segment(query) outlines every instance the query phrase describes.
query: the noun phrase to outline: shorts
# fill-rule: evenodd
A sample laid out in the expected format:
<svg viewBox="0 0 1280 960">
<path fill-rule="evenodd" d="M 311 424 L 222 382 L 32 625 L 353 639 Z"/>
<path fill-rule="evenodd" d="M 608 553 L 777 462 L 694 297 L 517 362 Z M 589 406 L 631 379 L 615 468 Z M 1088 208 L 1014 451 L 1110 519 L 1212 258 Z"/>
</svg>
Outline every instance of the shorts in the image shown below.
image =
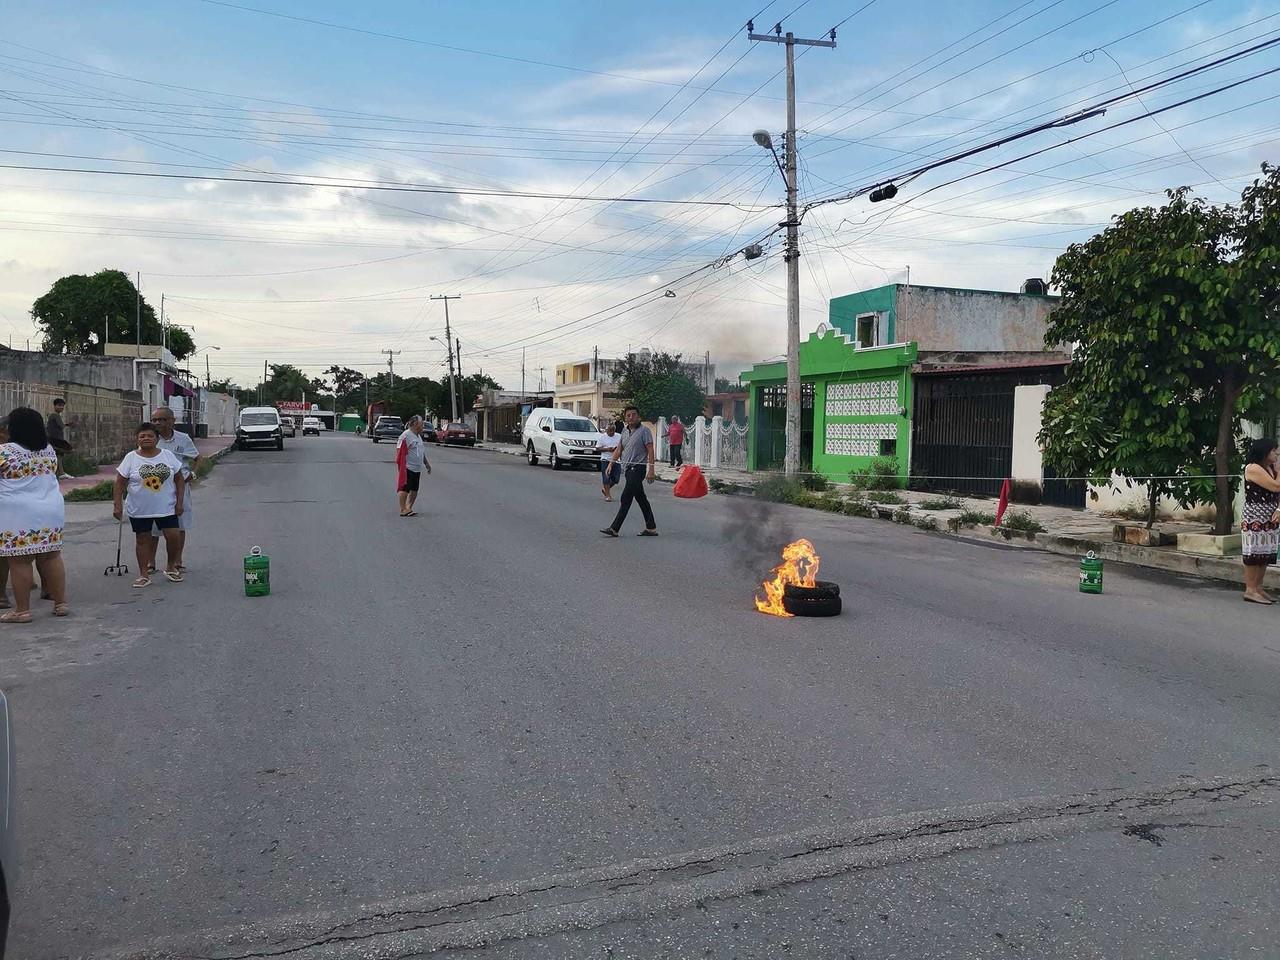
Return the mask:
<svg viewBox="0 0 1280 960">
<path fill-rule="evenodd" d="M 418 471 L 406 470 L 406 482 L 399 487 L 399 492 L 418 492 L 419 490 L 421 473 Z"/>
<path fill-rule="evenodd" d="M 179 528 L 179 519 L 177 515 L 170 515 L 165 517 L 149 517 L 141 518 L 129 517 L 130 524 L 135 534 L 146 534 L 152 532 L 153 527 L 159 531 Z"/>
</svg>

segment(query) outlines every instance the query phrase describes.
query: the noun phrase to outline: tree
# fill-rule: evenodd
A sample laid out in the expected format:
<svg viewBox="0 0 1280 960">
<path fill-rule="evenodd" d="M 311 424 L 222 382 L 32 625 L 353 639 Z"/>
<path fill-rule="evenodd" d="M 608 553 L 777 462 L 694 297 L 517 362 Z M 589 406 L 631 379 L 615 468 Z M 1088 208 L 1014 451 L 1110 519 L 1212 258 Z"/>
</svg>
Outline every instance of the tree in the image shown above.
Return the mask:
<svg viewBox="0 0 1280 960">
<path fill-rule="evenodd" d="M 123 270 L 105 269 L 91 275 L 68 275 L 57 280 L 48 291 L 33 303 L 31 317 L 43 332 L 43 349 L 50 353 L 101 354 L 105 352 L 104 335 L 112 342 L 133 344 L 139 341 L 137 324 L 139 299 L 137 288 Z M 152 306 L 141 297 L 141 344 L 161 344 L 165 334 Z M 195 343 L 188 333 L 180 328 L 170 328 L 168 335 L 169 348 L 176 358 L 183 359 L 195 351 Z"/>
<path fill-rule="evenodd" d="M 1053 345 L 1074 345 L 1066 382 L 1049 394 L 1041 437 L 1048 463 L 1063 474 L 1091 476 L 1105 483 L 1113 473 L 1129 478 L 1172 478 L 1151 480 L 1151 511 L 1159 495 L 1169 494 L 1185 505 L 1212 497 L 1218 510 L 1213 531 L 1221 536 L 1232 530 L 1235 477 L 1240 470 L 1241 420 L 1257 417 L 1280 397 L 1280 267 L 1280 174 L 1265 164 L 1262 178 L 1245 190 L 1240 206 L 1211 206 L 1185 188 L 1169 192 L 1165 206 L 1129 211 L 1088 242 L 1073 245 L 1057 259 L 1050 281 L 1062 291 L 1062 301 L 1051 315 L 1046 340 Z"/>
<path fill-rule="evenodd" d="M 746 386 L 740 381 L 722 377 L 716 377 L 713 390 L 717 393 L 742 392 L 747 392 Z"/>
<path fill-rule="evenodd" d="M 208 385 L 207 389 L 214 392 L 220 392 L 226 394 L 232 394 L 243 389 L 229 379 L 222 379 L 218 380 L 212 380 Z"/>
<path fill-rule="evenodd" d="M 359 371 L 335 364 L 324 371 L 324 375 L 332 380 L 333 386 L 335 411 L 342 412 L 354 410 L 362 411 L 364 407 L 365 385 L 365 375 Z"/>
<path fill-rule="evenodd" d="M 289 364 L 271 364 L 270 374 L 267 380 L 251 388 L 246 388 L 246 392 L 256 402 L 260 394 L 263 405 L 271 405 L 279 401 L 301 401 L 305 398 L 308 403 L 322 403 L 329 391 L 328 385 L 322 380 L 309 378 L 298 368 Z"/>
<path fill-rule="evenodd" d="M 637 406 L 643 419 L 654 421 L 661 417 L 679 416 L 688 422 L 702 413 L 705 396 L 699 384 L 684 371 L 680 354 L 657 352 L 650 354 L 631 354 L 616 366 L 613 375 L 621 393 Z"/>
</svg>

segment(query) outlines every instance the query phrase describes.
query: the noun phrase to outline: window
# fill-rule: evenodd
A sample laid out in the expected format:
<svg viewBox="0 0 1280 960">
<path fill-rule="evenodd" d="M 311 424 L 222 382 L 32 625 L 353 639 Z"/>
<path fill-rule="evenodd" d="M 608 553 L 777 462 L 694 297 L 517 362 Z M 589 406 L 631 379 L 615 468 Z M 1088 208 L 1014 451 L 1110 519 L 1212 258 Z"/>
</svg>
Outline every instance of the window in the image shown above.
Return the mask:
<svg viewBox="0 0 1280 960">
<path fill-rule="evenodd" d="M 888 457 L 892 457 L 896 456 L 896 439 L 880 439 L 879 450 L 880 456 Z"/>
<path fill-rule="evenodd" d="M 857 340 L 862 348 L 876 346 L 876 334 L 877 318 L 876 314 L 864 314 L 857 317 Z"/>
</svg>

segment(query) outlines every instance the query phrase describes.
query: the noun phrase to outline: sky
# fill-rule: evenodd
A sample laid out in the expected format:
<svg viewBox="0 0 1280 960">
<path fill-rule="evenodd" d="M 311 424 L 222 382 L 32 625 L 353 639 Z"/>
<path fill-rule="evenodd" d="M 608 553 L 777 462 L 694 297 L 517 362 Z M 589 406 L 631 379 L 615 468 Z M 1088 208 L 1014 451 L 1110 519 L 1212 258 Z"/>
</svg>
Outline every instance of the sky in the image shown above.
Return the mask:
<svg viewBox="0 0 1280 960">
<path fill-rule="evenodd" d="M 20 348 L 40 340 L 29 309 L 60 276 L 114 267 L 140 276 L 145 297 L 193 335 L 214 378 L 255 385 L 265 362 L 297 364 L 313 375 L 336 363 L 375 374 L 393 358 L 397 375 L 440 377 L 445 362 L 443 294 L 465 373 L 483 370 L 508 388 L 551 386 L 555 364 L 649 347 L 711 360 L 727 376 L 785 351 L 784 180 L 752 132 L 786 130 L 783 46 L 746 40 L 745 21 L 815 39 L 837 26 L 837 46 L 796 52 L 798 145 L 803 216 L 800 279 L 802 331 L 825 321 L 829 298 L 896 281 L 1004 291 L 1050 273 L 1055 257 L 1129 208 L 1160 203 L 1164 190 L 1187 184 L 1213 202 L 1230 202 L 1280 147 L 1280 71 L 1280 44 L 1145 91 L 1143 87 L 1280 36 L 1280 3 L 1225 0 L 946 0 L 787 0 L 781 3 L 440 3 L 253 0 L 0 0 L 0 337 Z M 902 181 L 915 168 L 1123 95 L 1102 114 L 1054 128 Z M 845 196 L 894 178 L 900 193 L 882 204 Z M 748 262 L 739 251 L 756 241 L 766 254 Z"/>
</svg>

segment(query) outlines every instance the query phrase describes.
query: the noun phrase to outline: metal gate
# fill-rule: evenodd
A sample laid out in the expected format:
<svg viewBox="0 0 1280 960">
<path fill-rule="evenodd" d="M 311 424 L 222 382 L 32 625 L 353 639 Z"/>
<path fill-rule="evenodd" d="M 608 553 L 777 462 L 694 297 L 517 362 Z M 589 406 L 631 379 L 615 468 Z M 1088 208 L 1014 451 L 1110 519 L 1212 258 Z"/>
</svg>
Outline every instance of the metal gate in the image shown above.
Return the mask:
<svg viewBox="0 0 1280 960">
<path fill-rule="evenodd" d="M 761 387 L 759 393 L 759 417 L 754 425 L 756 452 L 756 470 L 776 470 L 783 466 L 785 457 L 786 384 L 772 384 Z M 811 470 L 814 439 L 814 411 L 815 387 L 812 381 L 803 381 L 801 385 L 801 470 Z"/>
<path fill-rule="evenodd" d="M 1054 386 L 1062 381 L 1062 366 L 1044 366 L 1000 371 L 943 371 L 917 374 L 915 382 L 911 471 L 911 488 L 996 497 L 1004 481 L 1012 472 L 1014 393 L 1016 386 L 1047 383 Z M 1061 480 L 1046 465 L 1041 503 L 1081 508 L 1085 505 L 1086 487 L 1084 482 Z"/>
</svg>

